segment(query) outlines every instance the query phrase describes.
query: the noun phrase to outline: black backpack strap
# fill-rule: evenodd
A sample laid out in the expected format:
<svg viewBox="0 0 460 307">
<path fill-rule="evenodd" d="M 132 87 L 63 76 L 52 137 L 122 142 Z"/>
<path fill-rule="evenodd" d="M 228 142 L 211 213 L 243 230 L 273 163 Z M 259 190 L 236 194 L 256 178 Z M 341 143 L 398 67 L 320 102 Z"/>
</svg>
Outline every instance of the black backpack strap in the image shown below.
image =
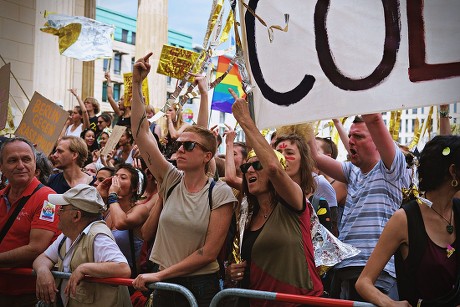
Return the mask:
<svg viewBox="0 0 460 307">
<path fill-rule="evenodd" d="M 138 274 L 137 273 L 136 256 L 135 253 L 134 240 L 134 236 L 133 229 L 129 229 L 129 238 L 131 257 L 132 261 L 132 265 L 131 269 L 132 271 L 131 275 L 134 279 Z"/>
<path fill-rule="evenodd" d="M 181 181 L 179 181 L 177 182 L 171 186 L 167 192 L 166 197 L 164 200 L 165 203 L 166 200 L 171 194 L 174 189 Z"/>
<path fill-rule="evenodd" d="M 5 224 L 0 233 L 0 244 L 4 238 L 13 224 L 16 218 L 26 203 L 34 193 L 40 189 L 44 186 L 41 182 L 34 190 L 30 195 L 22 197 L 19 201 L 18 205 L 17 206 L 14 211 Z"/>
<path fill-rule="evenodd" d="M 215 182 L 213 178 L 212 181 L 211 181 L 208 193 L 208 197 L 210 210 L 212 210 L 212 192 L 216 182 Z"/>
</svg>

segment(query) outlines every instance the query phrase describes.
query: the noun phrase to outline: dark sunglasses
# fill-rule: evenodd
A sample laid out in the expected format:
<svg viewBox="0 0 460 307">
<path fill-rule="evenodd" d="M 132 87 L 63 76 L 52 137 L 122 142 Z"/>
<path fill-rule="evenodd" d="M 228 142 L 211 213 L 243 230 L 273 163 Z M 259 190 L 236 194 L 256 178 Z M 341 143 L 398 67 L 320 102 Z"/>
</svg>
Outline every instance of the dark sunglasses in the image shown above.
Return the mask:
<svg viewBox="0 0 460 307">
<path fill-rule="evenodd" d="M 175 141 L 176 151 L 182 146 L 183 146 L 184 150 L 188 152 L 191 152 L 196 146 L 197 145 L 203 149 L 205 151 L 210 151 L 205 147 L 197 142 L 193 141 Z"/>
<path fill-rule="evenodd" d="M 258 171 L 263 169 L 262 164 L 261 165 L 260 161 L 253 161 L 255 162 L 245 163 L 240 166 L 241 171 L 242 171 L 243 175 L 244 174 L 248 171 L 251 166 L 255 169 L 254 170 Z"/>
</svg>

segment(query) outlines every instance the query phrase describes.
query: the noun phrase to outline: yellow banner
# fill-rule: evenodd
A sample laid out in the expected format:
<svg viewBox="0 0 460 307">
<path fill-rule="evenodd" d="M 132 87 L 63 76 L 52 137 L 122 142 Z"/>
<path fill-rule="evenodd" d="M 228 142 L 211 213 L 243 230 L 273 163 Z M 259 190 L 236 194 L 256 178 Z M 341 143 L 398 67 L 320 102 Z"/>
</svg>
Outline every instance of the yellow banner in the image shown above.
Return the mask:
<svg viewBox="0 0 460 307">
<path fill-rule="evenodd" d="M 126 107 L 130 107 L 131 105 L 132 93 L 132 73 L 124 73 L 123 75 L 124 89 L 124 106 Z M 143 96 L 145 99 L 144 101 L 145 105 L 149 105 L 149 97 L 148 82 L 146 77 L 143 81 L 142 86 L 142 92 Z"/>
<path fill-rule="evenodd" d="M 167 45 L 163 45 L 161 54 L 157 70 L 157 73 L 165 75 L 180 80 L 184 78 L 187 73 L 188 73 L 199 56 L 199 53 L 180 48 Z M 192 73 L 197 73 L 200 66 L 202 65 L 195 65 L 197 71 L 192 71 Z"/>
</svg>

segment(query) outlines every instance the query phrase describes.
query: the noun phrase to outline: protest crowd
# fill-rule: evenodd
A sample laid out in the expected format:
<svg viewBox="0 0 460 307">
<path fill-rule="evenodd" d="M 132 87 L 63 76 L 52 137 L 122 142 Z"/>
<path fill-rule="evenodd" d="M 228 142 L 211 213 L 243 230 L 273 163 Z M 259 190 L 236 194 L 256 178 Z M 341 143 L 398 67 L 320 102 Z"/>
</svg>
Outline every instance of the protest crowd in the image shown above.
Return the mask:
<svg viewBox="0 0 460 307">
<path fill-rule="evenodd" d="M 109 87 L 108 97 L 118 118 L 116 125 L 124 127 L 113 150 L 103 154 L 115 123 L 110 113 L 99 113 L 99 103 L 93 98 L 80 99 L 75 88 L 70 90 L 80 104 L 72 110 L 52 153 L 47 157 L 36 149 L 31 141 L 21 137 L 3 138 L 0 151 L 2 177 L 0 261 L 2 267 L 32 267 L 38 277 L 0 276 L 0 303 L 15 306 L 32 306 L 37 303 L 61 306 L 143 306 L 150 301 L 155 306 L 189 306 L 182 294 L 163 290 L 148 291 L 147 284 L 160 281 L 183 285 L 192 292 L 200 306 L 208 306 L 215 295 L 223 288 L 238 288 L 369 302 L 380 306 L 401 305 L 454 306 L 459 303 L 460 245 L 458 240 L 460 220 L 459 180 L 460 168 L 460 137 L 451 135 L 446 129 L 427 143 L 418 156 L 393 140 L 380 114 L 357 115 L 347 133 L 339 120 L 334 121 L 348 154 L 345 162 L 337 161 L 337 145 L 331 139 L 316 136 L 310 124 L 279 126 L 269 143 L 257 128 L 250 115 L 247 102 L 229 89 L 235 100 L 232 107 L 233 114 L 246 135 L 246 143 L 234 142 L 236 133 L 229 125 L 220 137 L 218 127 L 208 128 L 207 77 L 195 76 L 195 83 L 201 95 L 200 113 L 195 125 L 183 124 L 180 105 L 172 105 L 166 112 L 165 128 L 147 119 L 147 110 L 140 88 L 150 69 L 149 54 L 135 62 L 133 73 L 133 96 L 129 108 L 114 100 Z M 294 306 L 298 304 L 239 298 L 222 300 L 221 306 Z M 104 278 L 110 277 L 133 278 L 132 286 L 111 286 L 83 281 L 85 275 Z M 227 155 L 218 157 L 215 150 L 224 137 Z M 70 279 L 54 279 L 52 270 L 71 273 Z M 448 120 L 448 112 L 444 112 L 440 120 Z"/>
<path fill-rule="evenodd" d="M 113 111 L 103 113 L 97 98 L 79 96 L 83 89 L 70 88 L 73 108 L 64 111 L 43 97 L 34 100 L 34 124 L 42 129 L 41 134 L 25 126 L 8 136 L 0 136 L 0 306 L 190 306 L 183 293 L 152 287 L 159 282 L 178 285 L 189 290 L 200 307 L 210 306 L 217 295 L 226 289 L 254 290 L 291 295 L 291 301 L 272 300 L 246 295 L 224 297 L 217 305 L 224 307 L 312 306 L 293 300 L 300 297 L 369 303 L 363 306 L 460 306 L 460 136 L 451 134 L 448 103 L 438 106 L 440 133 L 427 141 L 419 152 L 413 144 L 400 144 L 379 112 L 361 112 L 358 107 L 348 128 L 340 118 L 329 119 L 337 138 L 320 136 L 311 121 L 291 121 L 272 129 L 260 131 L 253 103 L 259 89 L 271 89 L 260 76 L 253 89 L 247 81 L 247 71 L 242 71 L 238 86 L 224 88 L 231 98 L 229 109 L 238 125 L 232 128 L 228 124 L 211 126 L 208 94 L 230 71 L 232 65 L 242 67 L 240 54 L 234 58 L 226 72 L 212 83 L 203 71 L 188 71 L 161 111 L 150 105 L 144 91 L 144 83 L 155 61 L 151 52 L 133 62 L 129 93 L 116 100 L 110 73 L 104 72 L 107 99 Z M 180 92 L 187 87 L 200 101 L 195 123 L 185 122 Z M 306 75 L 300 87 L 313 87 L 315 77 Z M 393 36 L 385 48 L 398 50 L 400 42 Z M 28 268 L 32 275 L 8 273 L 18 268 Z M 287 32 L 287 23 L 284 31 L 281 26 L 268 27 L 271 44 L 274 29 Z M 40 149 L 40 144 L 51 145 L 50 153 Z M 53 123 L 38 119 L 46 113 Z M 339 148 L 343 148 L 345 160 L 339 158 Z M 56 138 L 47 140 L 57 126 Z M 237 55 L 242 43 L 237 36 Z M 252 54 L 251 65 L 259 60 Z"/>
</svg>

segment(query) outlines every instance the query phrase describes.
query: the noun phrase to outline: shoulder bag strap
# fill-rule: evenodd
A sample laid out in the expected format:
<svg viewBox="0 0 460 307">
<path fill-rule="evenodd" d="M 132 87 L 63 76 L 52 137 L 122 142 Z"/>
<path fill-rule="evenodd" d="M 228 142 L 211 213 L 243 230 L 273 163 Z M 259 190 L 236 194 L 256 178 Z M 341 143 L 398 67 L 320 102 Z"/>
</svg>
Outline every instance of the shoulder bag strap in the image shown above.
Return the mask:
<svg viewBox="0 0 460 307">
<path fill-rule="evenodd" d="M 29 196 L 25 196 L 20 199 L 18 204 L 14 211 L 5 224 L 0 233 L 0 244 L 8 232 L 10 228 L 14 222 L 19 213 L 22 209 L 26 203 L 34 193 L 43 187 L 44 185 L 40 183 L 35 189 Z"/>
<path fill-rule="evenodd" d="M 216 182 L 212 179 L 212 181 L 211 181 L 208 193 L 208 197 L 210 210 L 212 210 L 212 192 Z"/>
</svg>

